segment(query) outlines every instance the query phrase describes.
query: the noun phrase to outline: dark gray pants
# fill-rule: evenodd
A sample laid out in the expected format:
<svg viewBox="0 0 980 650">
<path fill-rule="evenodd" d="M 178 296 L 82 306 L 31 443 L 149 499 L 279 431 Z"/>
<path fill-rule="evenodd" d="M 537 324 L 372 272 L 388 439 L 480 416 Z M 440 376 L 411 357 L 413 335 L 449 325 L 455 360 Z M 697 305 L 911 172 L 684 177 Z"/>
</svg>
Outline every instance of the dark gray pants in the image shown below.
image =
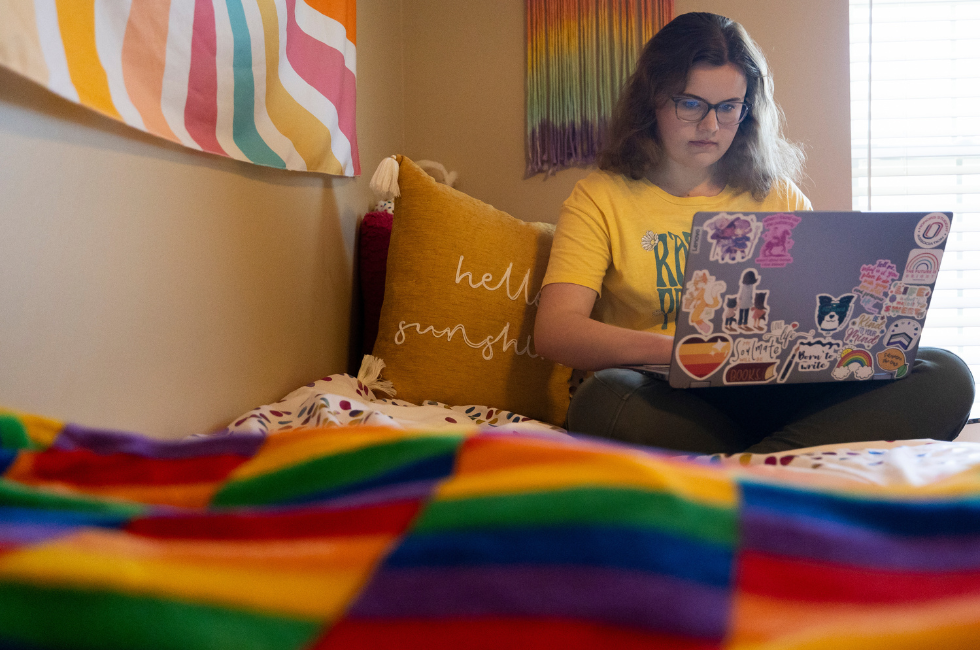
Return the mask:
<svg viewBox="0 0 980 650">
<path fill-rule="evenodd" d="M 569 431 L 643 445 L 703 454 L 748 452 L 769 453 L 811 446 L 864 441 L 927 438 L 952 441 L 968 420 L 974 397 L 974 380 L 966 363 L 949 351 L 933 348 L 920 348 L 910 374 L 899 380 L 839 382 L 783 385 L 736 386 L 720 388 L 672 389 L 668 383 L 631 370 L 609 369 L 597 372 L 579 387 L 570 404 L 567 423 Z"/>
</svg>

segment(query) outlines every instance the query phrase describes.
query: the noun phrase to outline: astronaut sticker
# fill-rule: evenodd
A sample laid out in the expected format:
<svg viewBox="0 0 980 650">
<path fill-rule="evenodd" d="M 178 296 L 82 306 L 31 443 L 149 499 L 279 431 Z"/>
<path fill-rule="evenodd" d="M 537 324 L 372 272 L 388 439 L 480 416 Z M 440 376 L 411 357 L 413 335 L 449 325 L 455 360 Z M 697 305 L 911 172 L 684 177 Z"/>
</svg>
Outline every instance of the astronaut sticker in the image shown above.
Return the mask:
<svg viewBox="0 0 980 650">
<path fill-rule="evenodd" d="M 894 347 L 904 351 L 909 351 L 917 342 L 921 333 L 922 327 L 920 323 L 911 319 L 901 319 L 893 322 L 884 337 L 884 345 L 888 347 Z"/>
<path fill-rule="evenodd" d="M 755 215 L 730 214 L 722 213 L 705 223 L 704 230 L 708 235 L 708 239 L 712 244 L 710 260 L 722 263 L 740 263 L 746 261 L 753 253 L 760 236 L 763 224 L 756 222 Z"/>
<path fill-rule="evenodd" d="M 836 332 L 847 324 L 854 305 L 855 295 L 850 293 L 836 298 L 828 294 L 818 294 L 815 315 L 816 324 L 820 333 L 827 336 Z"/>
</svg>

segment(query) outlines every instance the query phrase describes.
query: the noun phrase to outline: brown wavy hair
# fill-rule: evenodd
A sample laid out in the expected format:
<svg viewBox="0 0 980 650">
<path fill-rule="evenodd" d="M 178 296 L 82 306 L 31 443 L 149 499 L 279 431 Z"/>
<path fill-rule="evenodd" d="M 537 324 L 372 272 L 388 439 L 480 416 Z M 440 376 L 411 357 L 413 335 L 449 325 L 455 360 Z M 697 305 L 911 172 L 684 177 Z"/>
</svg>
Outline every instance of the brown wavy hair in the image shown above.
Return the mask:
<svg viewBox="0 0 980 650">
<path fill-rule="evenodd" d="M 763 200 L 779 178 L 799 179 L 804 157 L 800 147 L 785 140 L 782 134 L 784 115 L 773 99 L 773 83 L 764 55 L 742 26 L 729 18 L 705 12 L 681 14 L 662 28 L 644 47 L 635 70 L 623 88 L 608 126 L 607 143 L 597 159 L 600 169 L 620 173 L 633 179 L 640 179 L 663 161 L 664 153 L 657 127 L 656 109 L 684 90 L 690 70 L 698 64 L 720 66 L 731 63 L 744 74 L 747 84 L 745 101 L 751 104 L 750 112 L 739 126 L 731 146 L 718 163 L 726 184 L 739 192 L 749 191 L 756 200 Z"/>
</svg>

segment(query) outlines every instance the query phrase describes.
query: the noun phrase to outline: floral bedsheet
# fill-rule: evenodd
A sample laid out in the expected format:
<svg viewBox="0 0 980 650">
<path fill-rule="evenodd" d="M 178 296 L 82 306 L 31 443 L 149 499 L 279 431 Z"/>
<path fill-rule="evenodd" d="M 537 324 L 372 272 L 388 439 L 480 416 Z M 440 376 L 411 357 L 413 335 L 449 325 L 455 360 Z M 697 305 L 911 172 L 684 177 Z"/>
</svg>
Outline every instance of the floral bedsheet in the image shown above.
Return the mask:
<svg viewBox="0 0 980 650">
<path fill-rule="evenodd" d="M 437 427 L 455 428 L 477 425 L 491 428 L 505 426 L 510 431 L 548 431 L 563 433 L 563 429 L 510 412 L 483 405 L 452 406 L 432 401 L 417 405 L 401 400 L 378 396 L 367 384 L 356 377 L 346 374 L 334 374 L 300 387 L 274 403 L 257 407 L 237 418 L 226 428 L 230 432 L 271 433 L 305 427 L 321 427 L 355 425 L 385 426 L 398 428 Z"/>
<path fill-rule="evenodd" d="M 229 433 L 271 434 L 301 428 L 365 425 L 398 428 L 458 429 L 475 425 L 489 429 L 502 427 L 509 431 L 550 432 L 559 435 L 569 435 L 563 429 L 510 412 L 483 405 L 454 406 L 431 401 L 419 405 L 378 395 L 364 381 L 347 374 L 334 374 L 298 388 L 274 403 L 257 407 L 237 418 L 226 428 Z M 864 483 L 886 486 L 923 486 L 980 465 L 980 443 L 959 441 L 945 442 L 925 438 L 918 440 L 864 442 L 823 446 L 765 455 L 753 454 L 720 455 L 696 457 L 698 461 L 734 467 L 747 474 L 774 478 L 800 484 L 825 485 Z"/>
</svg>

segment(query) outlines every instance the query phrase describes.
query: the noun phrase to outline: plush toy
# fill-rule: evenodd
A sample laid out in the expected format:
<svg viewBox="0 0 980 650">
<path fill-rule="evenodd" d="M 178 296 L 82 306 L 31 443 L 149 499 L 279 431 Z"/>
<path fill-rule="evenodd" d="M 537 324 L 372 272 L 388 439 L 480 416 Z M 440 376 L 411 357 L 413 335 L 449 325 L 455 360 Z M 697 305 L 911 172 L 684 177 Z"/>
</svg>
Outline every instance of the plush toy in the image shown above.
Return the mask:
<svg viewBox="0 0 980 650">
<path fill-rule="evenodd" d="M 415 163 L 429 175 L 433 177 L 438 182 L 453 187 L 458 176 L 457 172 L 448 172 L 442 164 L 434 161 L 426 160 L 422 160 Z"/>
</svg>

